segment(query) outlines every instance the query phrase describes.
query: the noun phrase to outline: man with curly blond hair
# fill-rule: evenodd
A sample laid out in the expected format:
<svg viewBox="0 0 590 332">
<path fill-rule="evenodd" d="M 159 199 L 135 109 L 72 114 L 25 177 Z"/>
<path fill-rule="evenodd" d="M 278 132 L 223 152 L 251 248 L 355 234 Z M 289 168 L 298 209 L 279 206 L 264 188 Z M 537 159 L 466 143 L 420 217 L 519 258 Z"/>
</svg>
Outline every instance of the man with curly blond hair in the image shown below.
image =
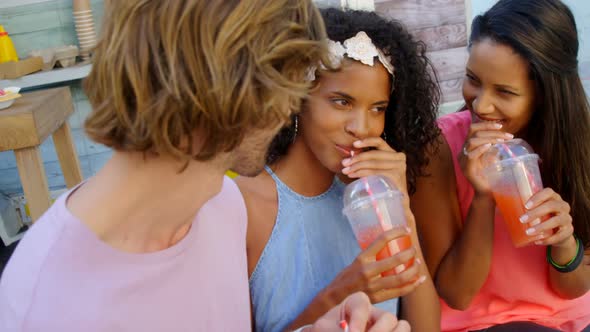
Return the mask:
<svg viewBox="0 0 590 332">
<path fill-rule="evenodd" d="M 255 175 L 262 170 L 268 145 L 276 133 L 299 106 L 309 87 L 305 80 L 306 70 L 326 57 L 323 42 L 325 34 L 320 16 L 310 0 L 136 0 L 106 1 L 102 37 L 95 50 L 93 68 L 84 85 L 94 111 L 86 121 L 86 130 L 91 139 L 114 149 L 113 156 L 97 174 L 60 197 L 23 238 L 10 261 L 0 282 L 0 331 L 248 331 L 251 327 L 245 241 L 247 217 L 244 203 L 237 186 L 223 175 L 229 168 L 242 175 Z M 309 328 L 314 331 L 331 331 L 337 329 L 341 313 L 359 331 L 372 324 L 380 331 L 390 331 L 397 323 L 394 316 L 374 310 L 365 295 L 356 294 Z"/>
</svg>

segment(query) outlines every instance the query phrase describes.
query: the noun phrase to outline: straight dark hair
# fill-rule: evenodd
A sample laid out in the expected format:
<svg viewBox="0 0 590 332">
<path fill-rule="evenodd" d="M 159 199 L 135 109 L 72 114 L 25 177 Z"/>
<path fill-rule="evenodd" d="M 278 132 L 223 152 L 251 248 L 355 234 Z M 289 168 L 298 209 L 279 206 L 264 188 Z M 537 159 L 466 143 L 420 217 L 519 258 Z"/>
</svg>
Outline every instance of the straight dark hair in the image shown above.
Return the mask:
<svg viewBox="0 0 590 332">
<path fill-rule="evenodd" d="M 510 47 L 528 62 L 531 77 L 535 82 L 538 100 L 524 137 L 541 157 L 541 172 L 545 186 L 551 188 L 561 195 L 564 200 L 570 204 L 575 234 L 582 240 L 587 249 L 590 245 L 590 108 L 579 74 L 577 57 L 579 44 L 575 19 L 570 9 L 559 0 L 500 0 L 488 11 L 473 20 L 469 46 L 482 40 L 487 39 Z"/>
</svg>

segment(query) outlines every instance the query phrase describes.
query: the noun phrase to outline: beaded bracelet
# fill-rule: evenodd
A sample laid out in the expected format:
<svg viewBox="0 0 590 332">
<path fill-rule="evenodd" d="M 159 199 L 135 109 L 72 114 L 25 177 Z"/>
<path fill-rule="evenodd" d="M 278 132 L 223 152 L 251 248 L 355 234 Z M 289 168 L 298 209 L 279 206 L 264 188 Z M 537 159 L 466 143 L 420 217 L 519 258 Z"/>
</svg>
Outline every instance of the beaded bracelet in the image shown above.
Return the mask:
<svg viewBox="0 0 590 332">
<path fill-rule="evenodd" d="M 551 252 L 551 246 L 547 246 L 546 254 L 547 256 L 547 260 L 554 269 L 561 273 L 568 273 L 573 271 L 577 269 L 577 268 L 581 263 L 583 259 L 584 254 L 583 247 L 582 243 L 580 239 L 574 235 L 577 243 L 577 251 L 575 257 L 570 260 L 567 264 L 563 265 L 558 264 L 552 259 Z"/>
</svg>

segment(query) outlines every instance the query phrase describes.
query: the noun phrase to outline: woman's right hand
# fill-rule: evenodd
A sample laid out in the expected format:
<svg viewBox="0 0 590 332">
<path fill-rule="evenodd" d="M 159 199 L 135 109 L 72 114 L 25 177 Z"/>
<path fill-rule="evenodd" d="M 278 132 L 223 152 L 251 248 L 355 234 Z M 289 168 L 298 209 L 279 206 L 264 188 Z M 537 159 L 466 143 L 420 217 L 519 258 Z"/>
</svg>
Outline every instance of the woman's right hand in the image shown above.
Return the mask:
<svg viewBox="0 0 590 332">
<path fill-rule="evenodd" d="M 403 296 L 411 292 L 426 280 L 426 275 L 420 275 L 419 267 L 422 263 L 416 256 L 417 251 L 415 247 L 411 247 L 388 258 L 377 261 L 376 256 L 391 241 L 404 236 L 409 236 L 410 228 L 395 228 L 384 233 L 378 238 L 351 263 L 348 267 L 344 269 L 324 291 L 333 302 L 338 303 L 352 293 L 361 291 L 368 295 L 372 303 L 379 303 L 391 299 Z M 381 273 L 389 271 L 402 264 L 405 264 L 414 259 L 412 266 L 398 274 L 381 277 Z"/>
<path fill-rule="evenodd" d="M 344 319 L 351 331 L 355 331 L 362 332 L 366 331 L 373 332 L 410 332 L 411 328 L 406 321 L 398 321 L 397 317 L 393 314 L 379 309 L 371 305 L 370 301 L 366 294 L 359 292 L 349 296 L 340 304 L 332 309 L 315 322 L 312 326 L 302 331 L 309 332 L 333 332 L 344 331 L 340 324 Z"/>
<path fill-rule="evenodd" d="M 492 192 L 488 183 L 483 176 L 482 171 L 484 166 L 481 159 L 483 155 L 493 144 L 514 138 L 512 134 L 501 131 L 502 125 L 498 123 L 490 122 L 480 122 L 472 124 L 462 150 L 458 156 L 459 162 L 464 175 L 473 187 L 476 194 L 483 194 L 488 195 Z"/>
</svg>

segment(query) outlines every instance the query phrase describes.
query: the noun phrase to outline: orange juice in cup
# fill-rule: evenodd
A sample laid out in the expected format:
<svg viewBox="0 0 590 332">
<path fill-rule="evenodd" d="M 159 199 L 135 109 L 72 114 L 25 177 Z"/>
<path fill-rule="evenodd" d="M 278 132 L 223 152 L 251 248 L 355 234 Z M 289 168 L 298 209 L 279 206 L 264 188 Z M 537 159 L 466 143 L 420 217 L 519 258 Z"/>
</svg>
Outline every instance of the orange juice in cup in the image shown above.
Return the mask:
<svg viewBox="0 0 590 332">
<path fill-rule="evenodd" d="M 530 236 L 526 234 L 526 229 L 547 220 L 549 215 L 535 222 L 521 224 L 520 217 L 527 212 L 525 204 L 533 195 L 543 189 L 543 186 L 538 163 L 539 159 L 538 155 L 533 153 L 531 147 L 524 141 L 519 138 L 496 144 L 489 149 L 483 157 L 487 166 L 484 170 L 484 175 L 489 183 L 498 209 L 503 217 L 515 247 L 522 247 L 530 244 L 535 241 L 538 235 Z M 544 232 L 544 236 L 550 236 L 551 232 Z"/>
<path fill-rule="evenodd" d="M 377 253 L 376 260 L 381 260 L 392 256 L 402 251 L 410 248 L 411 244 L 411 237 L 407 235 L 390 241 L 387 246 Z M 357 235 L 357 241 L 361 249 L 364 250 L 368 248 L 384 231 L 381 226 L 374 226 L 376 227 L 364 229 L 361 233 Z M 413 258 L 407 263 L 399 266 L 392 270 L 384 272 L 380 275 L 384 276 L 393 275 L 403 271 L 413 265 Z"/>
<path fill-rule="evenodd" d="M 388 178 L 380 176 L 367 176 L 351 183 L 345 188 L 343 213 L 347 216 L 361 250 L 368 248 L 381 234 L 395 227 L 406 227 L 407 224 L 402 203 L 403 195 Z M 411 247 L 411 239 L 408 235 L 389 242 L 375 257 L 378 261 L 392 256 Z M 389 271 L 382 273 L 382 276 L 392 275 L 402 272 L 413 264 L 413 259 Z"/>
</svg>

